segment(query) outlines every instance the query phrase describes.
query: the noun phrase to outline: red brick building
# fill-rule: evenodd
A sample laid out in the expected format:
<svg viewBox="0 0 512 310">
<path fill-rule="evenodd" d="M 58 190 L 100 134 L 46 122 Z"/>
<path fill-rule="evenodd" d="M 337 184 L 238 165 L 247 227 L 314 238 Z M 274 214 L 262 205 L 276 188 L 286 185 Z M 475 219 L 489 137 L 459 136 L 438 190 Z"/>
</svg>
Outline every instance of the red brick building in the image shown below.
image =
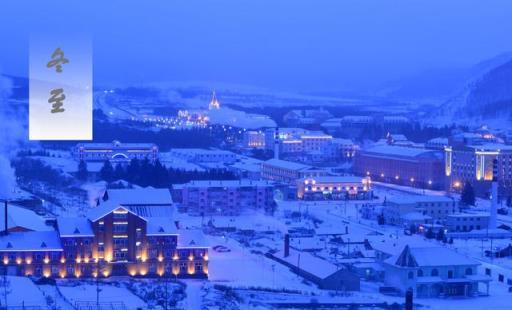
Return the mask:
<svg viewBox="0 0 512 310">
<path fill-rule="evenodd" d="M 378 145 L 360 151 L 356 155 L 353 169 L 356 174 L 360 175 L 369 176 L 374 181 L 386 182 L 428 189 L 442 189 L 444 185 L 444 159 L 442 151 L 419 148 L 387 145 Z"/>
</svg>

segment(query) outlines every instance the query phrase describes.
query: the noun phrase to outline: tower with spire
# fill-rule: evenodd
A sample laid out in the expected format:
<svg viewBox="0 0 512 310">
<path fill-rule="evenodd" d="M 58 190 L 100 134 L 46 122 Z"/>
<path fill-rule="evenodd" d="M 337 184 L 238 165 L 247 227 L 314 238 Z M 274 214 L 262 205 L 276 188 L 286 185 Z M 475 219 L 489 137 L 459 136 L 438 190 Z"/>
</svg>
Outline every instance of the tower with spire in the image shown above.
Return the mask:
<svg viewBox="0 0 512 310">
<path fill-rule="evenodd" d="M 217 98 L 216 96 L 215 89 L 212 94 L 212 97 L 209 104 L 209 110 L 221 109 L 220 108 L 220 103 Z"/>
</svg>

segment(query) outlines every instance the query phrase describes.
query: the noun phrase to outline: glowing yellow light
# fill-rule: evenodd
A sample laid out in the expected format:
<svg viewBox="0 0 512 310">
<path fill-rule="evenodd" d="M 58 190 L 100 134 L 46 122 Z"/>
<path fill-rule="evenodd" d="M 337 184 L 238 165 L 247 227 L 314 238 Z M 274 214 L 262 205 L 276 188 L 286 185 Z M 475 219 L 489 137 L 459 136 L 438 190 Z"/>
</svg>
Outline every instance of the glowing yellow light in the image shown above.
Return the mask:
<svg viewBox="0 0 512 310">
<path fill-rule="evenodd" d="M 108 272 L 110 271 L 107 270 L 103 271 L 103 275 L 104 277 L 108 277 L 110 273 Z"/>
<path fill-rule="evenodd" d="M 208 261 L 209 259 L 208 253 L 205 253 L 203 257 L 204 261 Z"/>
<path fill-rule="evenodd" d="M 179 255 L 178 257 L 177 253 L 174 253 L 173 258 L 171 259 L 176 260 L 178 260 L 179 259 Z"/>
<path fill-rule="evenodd" d="M 17 259 L 16 257 L 16 262 L 18 265 L 22 263 L 22 260 L 19 256 Z"/>
<path fill-rule="evenodd" d="M 9 259 L 6 257 L 4 257 L 3 262 L 6 266 L 9 262 Z"/>
<path fill-rule="evenodd" d="M 165 259 L 164 258 L 161 254 L 159 257 L 158 255 L 158 261 L 161 262 Z"/>
<path fill-rule="evenodd" d="M 77 263 L 81 263 L 81 257 L 77 257 L 76 260 Z"/>
<path fill-rule="evenodd" d="M 85 263 L 89 263 L 90 260 L 89 257 L 85 257 L 84 260 Z"/>
<path fill-rule="evenodd" d="M 192 253 L 190 253 L 189 258 L 188 256 L 189 261 L 193 261 L 194 259 L 194 257 Z"/>
<path fill-rule="evenodd" d="M 173 275 L 177 276 L 179 273 L 180 269 L 178 265 L 179 264 L 174 264 L 172 268 L 172 271 Z"/>
<path fill-rule="evenodd" d="M 32 262 L 32 258 L 28 257 L 27 257 L 25 261 L 26 261 L 26 264 L 30 265 Z"/>
<path fill-rule="evenodd" d="M 129 270 L 131 271 L 129 272 L 131 276 L 135 276 L 136 274 L 136 273 L 135 269 L 131 269 L 133 270 Z"/>
<path fill-rule="evenodd" d="M 194 264 L 193 262 L 189 262 L 187 268 L 187 272 L 189 275 L 193 275 L 195 272 Z"/>
<path fill-rule="evenodd" d="M 50 261 L 51 260 L 47 257 L 45 257 L 43 261 L 44 261 L 45 264 L 48 264 Z"/>
<path fill-rule="evenodd" d="M 63 256 L 60 260 L 60 261 L 63 265 L 66 261 L 66 260 Z"/>
<path fill-rule="evenodd" d="M 51 273 L 50 270 L 46 270 L 43 272 L 43 276 L 46 278 L 50 277 Z"/>
</svg>

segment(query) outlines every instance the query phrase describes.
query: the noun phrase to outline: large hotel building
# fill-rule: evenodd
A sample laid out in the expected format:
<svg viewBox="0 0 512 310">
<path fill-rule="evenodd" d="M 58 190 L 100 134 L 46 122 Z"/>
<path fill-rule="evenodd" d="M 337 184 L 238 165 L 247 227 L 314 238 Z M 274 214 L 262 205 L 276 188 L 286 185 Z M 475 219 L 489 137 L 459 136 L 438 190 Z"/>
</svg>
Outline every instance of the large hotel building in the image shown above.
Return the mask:
<svg viewBox="0 0 512 310">
<path fill-rule="evenodd" d="M 512 195 L 512 145 L 508 145 L 495 143 L 486 143 L 471 145 L 455 143 L 445 148 L 445 174 L 447 178 L 447 186 L 449 190 L 457 191 L 461 191 L 466 182 L 470 182 L 479 196 L 488 196 L 493 176 L 493 161 L 497 159 L 498 169 L 499 192 L 501 197 L 508 197 Z"/>
<path fill-rule="evenodd" d="M 58 218 L 54 230 L 42 231 L 5 232 L 0 238 L 0 265 L 6 274 L 60 278 L 76 277 L 108 277 L 112 275 L 123 276 L 153 276 L 206 278 L 208 274 L 208 249 L 203 240 L 202 232 L 194 230 L 180 229 L 169 215 L 169 206 L 164 203 L 156 203 L 134 202 L 122 203 L 110 198 L 91 210 L 86 217 Z M 169 190 L 153 190 L 152 194 L 168 197 L 167 201 L 171 201 Z M 116 196 L 113 192 L 110 196 Z"/>
</svg>

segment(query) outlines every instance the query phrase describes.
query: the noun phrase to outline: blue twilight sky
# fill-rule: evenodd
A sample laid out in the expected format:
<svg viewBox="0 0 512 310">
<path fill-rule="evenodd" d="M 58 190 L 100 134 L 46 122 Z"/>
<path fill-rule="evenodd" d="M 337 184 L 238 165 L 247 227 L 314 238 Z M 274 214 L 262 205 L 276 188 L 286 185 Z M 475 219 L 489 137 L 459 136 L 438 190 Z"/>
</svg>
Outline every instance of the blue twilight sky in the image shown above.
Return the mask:
<svg viewBox="0 0 512 310">
<path fill-rule="evenodd" d="M 210 81 L 260 86 L 278 90 L 339 90 L 369 86 L 432 68 L 467 66 L 507 51 L 512 51 L 512 0 L 478 0 L 353 0 L 311 1 L 295 0 L 207 0 L 91 1 L 41 1 L 8 0 L 0 2 L 0 68 L 6 74 L 27 75 L 29 36 L 39 33 L 80 32 L 90 33 L 94 41 L 94 75 L 96 84 L 117 85 L 159 81 Z"/>
</svg>

